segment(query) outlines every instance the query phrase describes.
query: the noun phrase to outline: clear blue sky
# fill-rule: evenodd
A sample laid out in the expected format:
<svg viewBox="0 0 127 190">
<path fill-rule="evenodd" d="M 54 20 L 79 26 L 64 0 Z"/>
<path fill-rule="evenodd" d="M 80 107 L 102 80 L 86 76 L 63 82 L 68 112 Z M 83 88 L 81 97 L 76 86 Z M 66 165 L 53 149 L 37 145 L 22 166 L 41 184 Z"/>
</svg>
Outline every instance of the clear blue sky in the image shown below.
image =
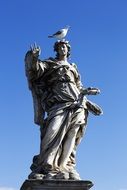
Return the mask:
<svg viewBox="0 0 127 190">
<path fill-rule="evenodd" d="M 127 99 L 127 30 L 127 0 L 67 0 L 61 1 L 55 0 L 51 1 L 43 0 L 23 0 L 19 1 L 13 0 L 0 0 L 0 51 L 1 55 L 0 74 L 1 91 L 0 96 L 0 106 L 1 104 L 0 114 L 1 118 L 0 123 L 1 127 L 0 138 L 0 190 L 14 190 L 8 187 L 19 190 L 19 188 L 30 172 L 30 166 L 33 156 L 39 152 L 39 128 L 33 122 L 33 111 L 31 94 L 28 88 L 24 72 L 24 57 L 25 53 L 28 49 L 30 44 L 36 41 L 42 48 L 41 58 L 44 59 L 50 56 L 55 56 L 52 47 L 55 41 L 54 39 L 47 39 L 48 35 L 67 25 L 71 26 L 70 30 L 67 36 L 67 40 L 69 40 L 72 47 L 71 58 L 70 62 L 76 62 L 82 77 L 82 81 L 85 86 L 91 86 L 100 87 L 102 94 L 95 97 L 90 97 L 90 99 L 101 105 L 104 111 L 104 116 L 97 117 L 90 115 L 86 134 L 78 148 L 77 157 L 77 168 L 82 178 L 86 180 L 92 180 L 95 185 L 91 190 L 127 190 Z"/>
</svg>

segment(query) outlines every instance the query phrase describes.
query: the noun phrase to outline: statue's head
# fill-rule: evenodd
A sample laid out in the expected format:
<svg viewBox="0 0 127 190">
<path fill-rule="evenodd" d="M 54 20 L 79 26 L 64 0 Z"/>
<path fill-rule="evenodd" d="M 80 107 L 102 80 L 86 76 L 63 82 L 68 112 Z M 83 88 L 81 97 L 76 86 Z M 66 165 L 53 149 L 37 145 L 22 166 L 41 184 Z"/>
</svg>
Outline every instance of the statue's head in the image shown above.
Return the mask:
<svg viewBox="0 0 127 190">
<path fill-rule="evenodd" d="M 63 41 L 59 41 L 55 42 L 54 46 L 54 50 L 56 53 L 56 58 L 59 58 L 60 55 L 66 55 L 67 57 L 67 59 L 70 55 L 71 46 L 70 45 L 68 41 L 62 40 Z"/>
</svg>

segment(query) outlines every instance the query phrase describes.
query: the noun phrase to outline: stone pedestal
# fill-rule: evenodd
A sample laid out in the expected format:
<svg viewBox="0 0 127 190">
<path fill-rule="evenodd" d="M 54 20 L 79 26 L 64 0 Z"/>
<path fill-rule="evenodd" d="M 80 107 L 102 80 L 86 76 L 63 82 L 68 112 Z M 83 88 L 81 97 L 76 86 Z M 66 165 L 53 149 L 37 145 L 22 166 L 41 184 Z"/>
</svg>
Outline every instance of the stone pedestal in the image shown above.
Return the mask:
<svg viewBox="0 0 127 190">
<path fill-rule="evenodd" d="M 34 179 L 30 180 L 26 180 L 23 184 L 20 190 L 89 190 L 93 185 L 91 181 L 86 181 L 80 180 L 74 181 L 76 180 L 39 180 Z"/>
</svg>

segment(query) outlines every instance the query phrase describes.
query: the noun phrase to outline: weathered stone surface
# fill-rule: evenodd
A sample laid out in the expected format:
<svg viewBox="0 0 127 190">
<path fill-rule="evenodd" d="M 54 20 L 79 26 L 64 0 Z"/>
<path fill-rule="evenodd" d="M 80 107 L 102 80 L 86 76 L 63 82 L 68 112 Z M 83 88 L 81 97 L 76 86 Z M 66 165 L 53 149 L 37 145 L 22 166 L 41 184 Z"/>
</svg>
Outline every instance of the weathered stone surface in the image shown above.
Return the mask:
<svg viewBox="0 0 127 190">
<path fill-rule="evenodd" d="M 64 40 L 55 42 L 54 47 L 54 51 L 57 53 L 55 58 L 50 57 L 50 58 L 44 60 L 40 60 L 39 57 L 41 51 L 40 47 L 35 45 L 26 53 L 25 60 L 25 70 L 28 81 L 29 87 L 32 93 L 34 108 L 34 120 L 36 124 L 40 126 L 41 137 L 40 142 L 40 150 L 39 154 L 34 156 L 32 165 L 30 167 L 32 171 L 28 178 L 31 179 L 51 179 L 80 180 L 80 176 L 76 170 L 76 153 L 77 147 L 81 141 L 82 137 L 85 132 L 87 123 L 88 113 L 91 112 L 95 115 L 99 115 L 103 112 L 100 107 L 86 98 L 87 95 L 95 95 L 100 93 L 100 89 L 91 87 L 87 88 L 83 87 L 78 70 L 76 64 L 69 62 L 69 58 L 71 47 L 68 41 Z"/>
<path fill-rule="evenodd" d="M 94 184 L 90 181 L 78 180 L 37 180 L 31 179 L 33 180 L 26 180 L 23 184 L 20 190 L 89 190 L 93 185 Z"/>
</svg>

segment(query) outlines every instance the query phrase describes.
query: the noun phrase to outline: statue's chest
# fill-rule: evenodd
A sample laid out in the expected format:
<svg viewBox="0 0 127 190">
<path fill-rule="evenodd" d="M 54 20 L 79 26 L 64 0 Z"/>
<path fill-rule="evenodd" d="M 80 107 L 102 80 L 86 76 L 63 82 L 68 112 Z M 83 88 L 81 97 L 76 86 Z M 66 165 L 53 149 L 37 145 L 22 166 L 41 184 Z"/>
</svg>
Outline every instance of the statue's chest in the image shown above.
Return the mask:
<svg viewBox="0 0 127 190">
<path fill-rule="evenodd" d="M 75 83 L 75 80 L 77 76 L 76 76 L 77 74 L 75 69 L 72 65 L 68 64 L 52 64 L 49 69 L 47 73 L 46 72 L 45 80 L 47 85 L 51 85 L 55 84 L 59 82 L 71 82 Z"/>
<path fill-rule="evenodd" d="M 75 78 L 75 72 L 71 65 L 62 65 L 62 66 L 54 68 L 54 75 L 53 73 L 54 76 L 52 77 L 63 78 L 67 78 L 65 77 L 73 79 Z"/>
</svg>

